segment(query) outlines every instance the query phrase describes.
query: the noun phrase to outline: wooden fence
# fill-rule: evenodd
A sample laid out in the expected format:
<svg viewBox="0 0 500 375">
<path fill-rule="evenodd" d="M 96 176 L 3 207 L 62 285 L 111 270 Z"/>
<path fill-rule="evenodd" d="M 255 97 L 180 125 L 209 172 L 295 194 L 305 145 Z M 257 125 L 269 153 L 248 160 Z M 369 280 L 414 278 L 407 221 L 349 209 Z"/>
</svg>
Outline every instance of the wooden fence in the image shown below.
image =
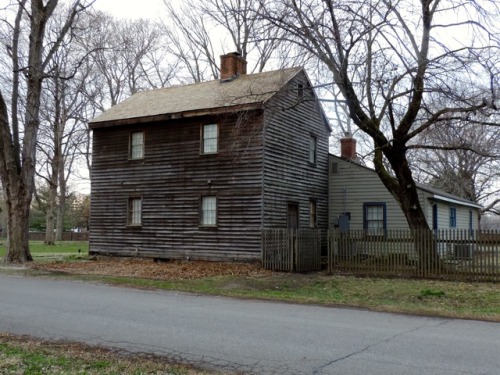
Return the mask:
<svg viewBox="0 0 500 375">
<path fill-rule="evenodd" d="M 265 229 L 262 233 L 262 264 L 265 269 L 280 271 L 292 271 L 301 272 L 316 271 L 321 269 L 321 230 L 301 229 L 297 230 L 291 229 Z"/>
<path fill-rule="evenodd" d="M 500 266 L 499 262 L 500 246 L 500 232 L 489 231 L 447 230 L 432 231 L 426 230 L 417 231 L 407 230 L 389 230 L 379 233 L 372 233 L 361 230 L 353 230 L 343 233 L 331 229 L 328 233 L 328 268 L 329 272 L 392 277 L 418 277 L 435 278 L 451 280 L 471 280 L 500 281 Z"/>
</svg>

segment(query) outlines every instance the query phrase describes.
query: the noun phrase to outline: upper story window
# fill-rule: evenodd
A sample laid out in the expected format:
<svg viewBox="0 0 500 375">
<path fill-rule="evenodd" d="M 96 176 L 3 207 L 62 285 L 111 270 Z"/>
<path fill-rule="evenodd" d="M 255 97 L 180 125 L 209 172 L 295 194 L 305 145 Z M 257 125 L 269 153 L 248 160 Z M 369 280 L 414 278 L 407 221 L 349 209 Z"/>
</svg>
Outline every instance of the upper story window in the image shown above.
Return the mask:
<svg viewBox="0 0 500 375">
<path fill-rule="evenodd" d="M 201 147 L 202 145 L 201 154 L 210 154 L 217 153 L 218 149 L 218 124 L 206 124 L 202 126 L 202 138 Z"/>
<path fill-rule="evenodd" d="M 450 217 L 449 224 L 450 228 L 455 228 L 457 227 L 456 214 L 456 208 L 452 208 L 454 207 L 450 208 Z"/>
<path fill-rule="evenodd" d="M 316 164 L 317 158 L 317 139 L 315 136 L 311 135 L 309 141 L 309 162 L 313 164 Z"/>
<path fill-rule="evenodd" d="M 214 196 L 202 196 L 201 201 L 200 225 L 205 226 L 217 226 L 217 198 Z"/>
<path fill-rule="evenodd" d="M 142 224 L 142 198 L 140 197 L 130 197 L 128 203 L 127 225 L 133 225 L 138 226 Z"/>
<path fill-rule="evenodd" d="M 386 224 L 387 220 L 386 215 L 386 204 L 382 202 L 377 202 L 373 203 L 363 203 L 363 211 L 364 215 L 363 219 L 364 229 L 368 231 L 368 234 L 383 234 L 386 229 Z"/>
<path fill-rule="evenodd" d="M 304 96 L 304 87 L 303 83 L 298 83 L 297 88 L 297 95 L 298 99 L 302 99 Z"/>
<path fill-rule="evenodd" d="M 140 131 L 136 132 L 132 132 L 130 136 L 129 157 L 131 159 L 140 159 L 144 158 L 144 132 Z"/>
</svg>

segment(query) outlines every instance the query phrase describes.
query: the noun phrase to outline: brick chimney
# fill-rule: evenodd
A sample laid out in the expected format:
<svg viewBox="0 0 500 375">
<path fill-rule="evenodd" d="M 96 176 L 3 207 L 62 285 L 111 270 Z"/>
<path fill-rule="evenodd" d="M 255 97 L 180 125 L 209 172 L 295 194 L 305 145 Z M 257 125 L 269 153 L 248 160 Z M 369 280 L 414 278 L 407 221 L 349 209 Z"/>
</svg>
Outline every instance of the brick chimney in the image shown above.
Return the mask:
<svg viewBox="0 0 500 375">
<path fill-rule="evenodd" d="M 221 60 L 220 73 L 220 81 L 223 82 L 231 81 L 237 78 L 238 76 L 246 74 L 247 63 L 241 56 L 238 52 L 233 52 L 225 55 L 220 56 Z"/>
<path fill-rule="evenodd" d="M 352 136 L 350 133 L 345 133 L 345 137 L 340 139 L 341 147 L 341 157 L 344 158 L 351 160 L 356 160 L 357 158 L 356 147 L 356 141 Z"/>
</svg>

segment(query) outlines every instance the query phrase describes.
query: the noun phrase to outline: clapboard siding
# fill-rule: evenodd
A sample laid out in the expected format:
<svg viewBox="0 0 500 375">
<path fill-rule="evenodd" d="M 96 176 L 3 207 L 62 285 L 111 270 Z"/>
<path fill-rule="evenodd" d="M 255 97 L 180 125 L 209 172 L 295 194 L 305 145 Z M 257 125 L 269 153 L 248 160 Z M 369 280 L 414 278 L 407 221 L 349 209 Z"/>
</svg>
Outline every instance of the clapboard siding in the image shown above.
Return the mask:
<svg viewBox="0 0 500 375">
<path fill-rule="evenodd" d="M 337 173 L 331 174 L 330 179 L 329 193 L 330 205 L 330 225 L 332 228 L 336 218 L 345 211 L 350 213 L 350 229 L 363 229 L 363 204 L 370 202 L 385 203 L 387 212 L 387 228 L 394 229 L 407 229 L 408 227 L 405 216 L 398 204 L 382 183 L 377 175 L 373 172 L 352 162 L 331 156 L 331 164 L 337 164 Z"/>
<path fill-rule="evenodd" d="M 245 132 L 236 127 L 236 115 L 217 118 L 204 117 L 195 119 L 143 124 L 139 126 L 124 126 L 94 130 L 93 152 L 90 249 L 91 253 L 168 258 L 217 259 L 258 259 L 260 255 L 260 238 L 262 203 L 262 116 L 258 114 L 244 124 L 251 132 Z M 200 128 L 202 124 L 217 122 L 219 126 L 219 153 L 212 155 L 200 155 Z M 200 199 L 202 195 L 217 195 L 218 221 L 216 228 L 204 228 L 199 226 Z M 144 130 L 145 138 L 145 158 L 141 160 L 128 160 L 128 147 L 130 131 Z M 128 198 L 135 195 L 143 198 L 142 227 L 127 227 L 127 210 Z"/>
<path fill-rule="evenodd" d="M 406 217 L 395 199 L 388 191 L 374 171 L 350 161 L 331 155 L 329 169 L 330 173 L 329 182 L 329 226 L 333 228 L 337 219 L 342 212 L 350 212 L 350 229 L 363 229 L 363 203 L 374 202 L 386 204 L 387 229 L 409 229 Z M 450 207 L 456 208 L 457 214 L 457 229 L 469 229 L 469 212 L 473 211 L 473 229 L 477 228 L 478 224 L 477 215 L 477 209 L 472 208 L 465 205 L 449 203 L 435 200 L 431 193 L 418 188 L 419 199 L 430 227 L 432 227 L 432 204 L 438 204 L 438 229 L 450 229 L 449 214 Z M 336 173 L 332 173 L 335 169 Z"/>
<path fill-rule="evenodd" d="M 132 119 L 114 125 L 94 126 L 90 235 L 90 252 L 94 254 L 220 260 L 257 260 L 261 258 L 261 233 L 264 228 L 285 228 L 287 224 L 287 203 L 292 202 L 299 204 L 300 227 L 309 228 L 309 203 L 312 198 L 317 202 L 318 227 L 326 229 L 328 214 L 328 145 L 329 129 L 322 111 L 313 93 L 302 102 L 297 102 L 297 83 L 301 82 L 305 87 L 309 84 L 304 71 L 297 70 L 290 82 L 283 81 L 281 89 L 273 98 L 245 110 L 239 107 L 228 108 L 226 113 L 217 117 L 189 113 L 190 118 L 171 119 L 134 125 Z M 200 155 L 200 125 L 216 122 L 219 126 L 219 152 L 213 155 Z M 217 195 L 217 228 L 207 228 L 199 226 L 200 200 L 203 195 Z M 128 199 L 132 196 L 142 196 L 142 223 L 141 227 L 127 226 L 127 213 Z M 134 131 L 144 131 L 144 160 L 128 160 L 130 133 Z M 311 134 L 317 138 L 317 161 L 315 165 L 309 163 L 309 141 Z"/>
<path fill-rule="evenodd" d="M 327 228 L 328 182 L 328 146 L 329 130 L 313 92 L 306 89 L 304 99 L 297 98 L 297 84 L 301 83 L 304 87 L 310 86 L 305 74 L 299 74 L 283 88 L 282 92 L 274 98 L 267 106 L 264 135 L 264 196 L 263 225 L 267 228 L 287 228 L 287 209 L 288 203 L 295 203 L 299 205 L 299 228 L 309 228 L 309 205 L 310 199 L 315 199 L 317 204 L 318 228 Z M 309 161 L 309 141 L 311 134 L 317 138 L 317 163 L 312 165 Z"/>
</svg>

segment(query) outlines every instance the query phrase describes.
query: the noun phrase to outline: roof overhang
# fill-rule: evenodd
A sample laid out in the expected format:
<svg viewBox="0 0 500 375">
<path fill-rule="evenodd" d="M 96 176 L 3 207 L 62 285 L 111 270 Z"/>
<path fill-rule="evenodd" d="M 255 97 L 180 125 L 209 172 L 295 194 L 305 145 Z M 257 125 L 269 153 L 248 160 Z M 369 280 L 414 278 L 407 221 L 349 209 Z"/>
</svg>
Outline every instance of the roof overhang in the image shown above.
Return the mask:
<svg viewBox="0 0 500 375">
<path fill-rule="evenodd" d="M 439 201 L 441 201 L 458 205 L 470 207 L 478 209 L 480 209 L 483 207 L 480 205 L 476 204 L 472 202 L 467 202 L 440 195 L 436 194 L 433 194 L 430 198 Z"/>
<path fill-rule="evenodd" d="M 246 111 L 263 109 L 263 105 L 262 101 L 257 103 L 251 103 L 227 107 L 228 106 L 223 107 L 173 113 L 160 114 L 156 115 L 121 119 L 108 121 L 89 122 L 89 128 L 92 129 L 106 128 L 120 126 L 157 122 L 161 122 L 195 117 L 224 115 Z"/>
</svg>

